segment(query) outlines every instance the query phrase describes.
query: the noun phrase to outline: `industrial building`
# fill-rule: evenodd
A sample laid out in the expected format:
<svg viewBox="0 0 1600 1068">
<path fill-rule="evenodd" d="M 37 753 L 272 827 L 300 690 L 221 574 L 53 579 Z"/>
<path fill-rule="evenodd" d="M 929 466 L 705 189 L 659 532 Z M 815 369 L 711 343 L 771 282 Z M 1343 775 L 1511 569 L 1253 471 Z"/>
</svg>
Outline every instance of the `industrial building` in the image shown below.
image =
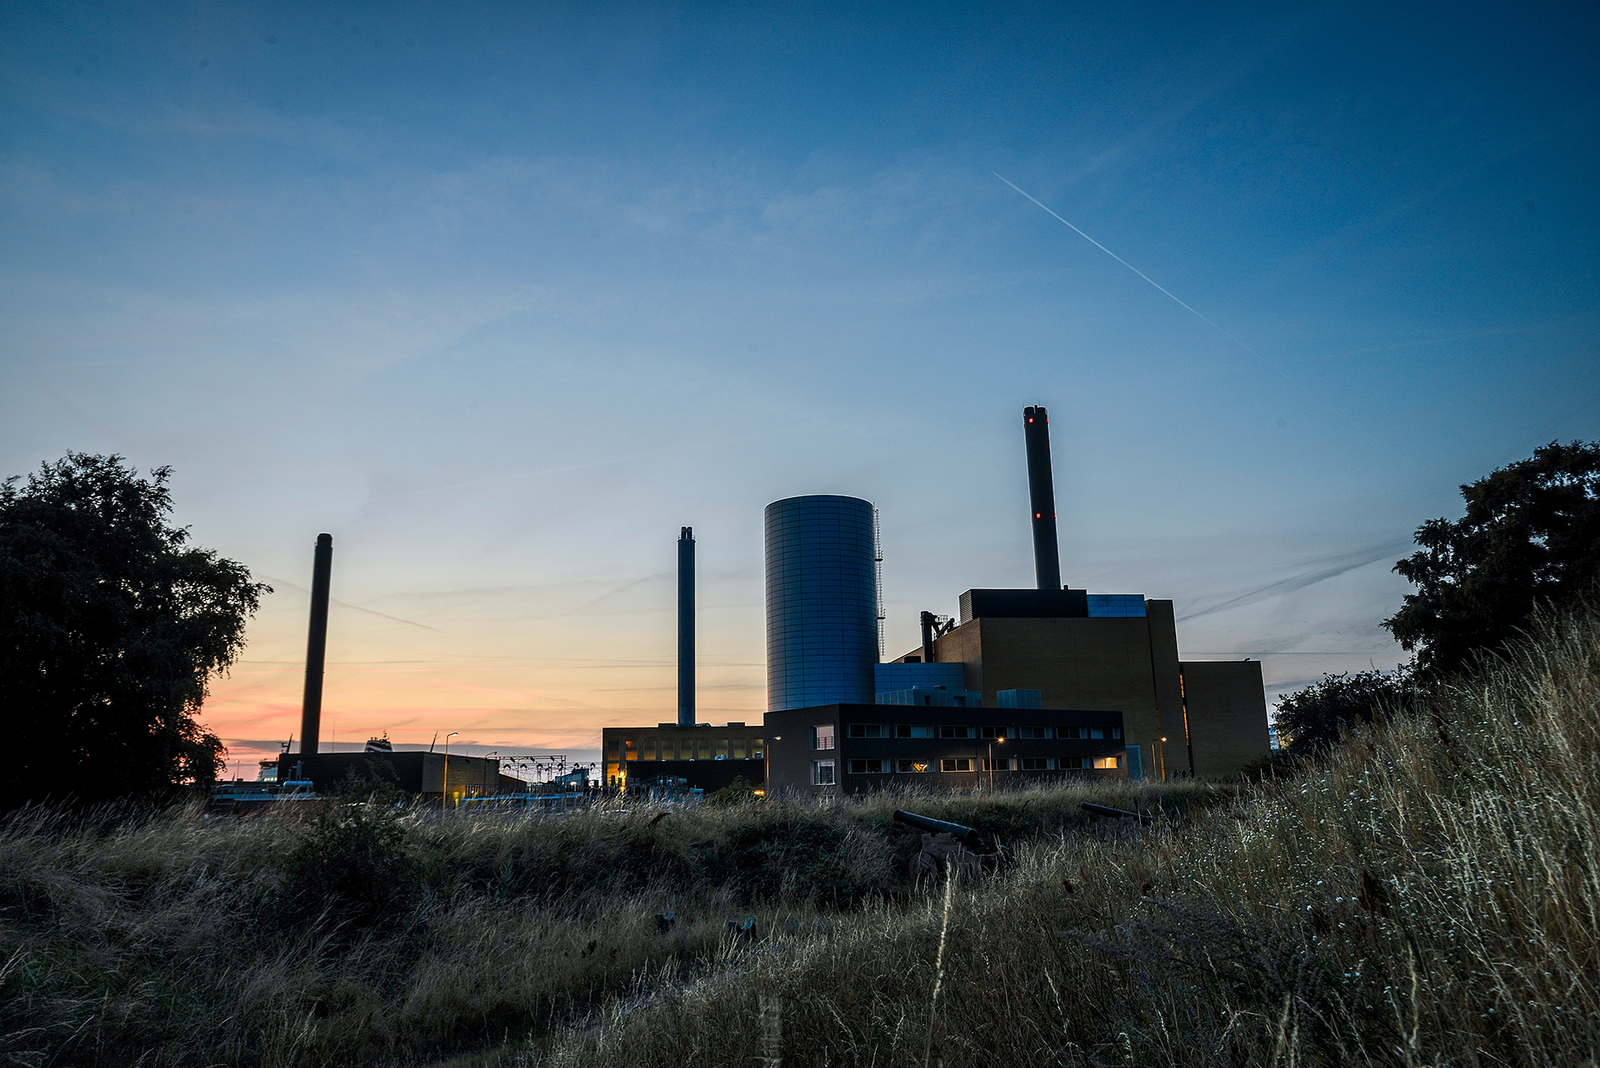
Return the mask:
<svg viewBox="0 0 1600 1068">
<path fill-rule="evenodd" d="M 695 699 L 695 547 L 692 527 L 682 527 L 678 543 L 678 721 L 650 727 L 607 727 L 602 729 L 602 751 L 606 788 L 623 791 L 656 790 L 671 792 L 677 789 L 712 792 L 730 785 L 739 777 L 758 787 L 765 779 L 765 745 L 762 727 L 734 721 L 719 727 L 697 722 Z"/>
<path fill-rule="evenodd" d="M 769 783 L 775 790 L 856 792 L 912 775 L 932 785 L 960 787 L 978 782 L 967 764 L 982 759 L 998 785 L 1042 773 L 1083 772 L 1082 760 L 1096 761 L 1089 772 L 1131 778 L 1226 777 L 1268 753 L 1266 705 L 1258 661 L 1184 662 L 1179 654 L 1172 602 L 1131 594 L 1095 594 L 1061 585 L 1047 412 L 1042 406 L 1023 410 L 1037 583 L 1033 589 L 970 589 L 960 595 L 958 621 L 922 613 L 922 646 L 881 664 L 881 595 L 875 513 L 868 501 L 836 495 L 802 496 L 773 502 L 766 510 Z M 1060 731 L 1111 730 L 1114 716 L 1118 745 L 1103 737 L 1086 739 L 1118 753 L 1072 749 L 1023 756 L 1019 732 L 1016 767 L 968 746 L 908 748 L 911 742 L 1000 740 L 999 731 L 1052 731 L 1051 736 L 1027 734 L 1028 743 L 1061 742 Z M 941 734 L 848 737 L 851 753 L 820 757 L 822 738 L 835 746 L 855 728 L 937 729 Z M 1001 707 L 1020 693 L 1038 693 L 1036 711 Z M 923 707 L 924 720 L 888 705 Z"/>
<path fill-rule="evenodd" d="M 727 786 L 740 777 L 758 787 L 766 777 L 766 748 L 762 726 L 729 721 L 726 725 L 665 723 L 652 727 L 608 727 L 601 730 L 606 787 L 625 791 L 642 787 L 675 785 L 712 792 Z"/>
<path fill-rule="evenodd" d="M 1122 716 L 1116 712 L 1074 711 L 1033 707 L 973 707 L 934 700 L 924 703 L 843 703 L 770 712 L 764 717 L 769 736 L 767 789 L 799 796 L 814 796 L 830 792 L 861 793 L 895 784 L 967 789 L 1012 786 L 1041 779 L 1126 777 Z"/>
<path fill-rule="evenodd" d="M 421 798 L 456 803 L 464 799 L 527 792 L 527 782 L 501 773 L 498 759 L 428 751 L 394 752 L 386 737 L 370 739 L 363 753 L 320 753 L 320 721 L 325 665 L 333 549 L 332 535 L 322 532 L 315 542 L 306 664 L 299 752 L 289 753 L 289 744 L 275 762 L 262 761 L 261 783 L 252 793 L 277 791 L 280 796 L 313 794 L 327 796 L 348 788 L 381 783 Z"/>
<path fill-rule="evenodd" d="M 420 751 L 393 752 L 305 753 L 282 754 L 278 759 L 277 782 L 309 783 L 317 795 L 327 796 L 348 788 L 358 788 L 371 784 L 386 784 L 403 792 L 426 799 L 458 803 L 464 799 L 527 791 L 526 782 L 500 773 L 498 759 Z"/>
</svg>

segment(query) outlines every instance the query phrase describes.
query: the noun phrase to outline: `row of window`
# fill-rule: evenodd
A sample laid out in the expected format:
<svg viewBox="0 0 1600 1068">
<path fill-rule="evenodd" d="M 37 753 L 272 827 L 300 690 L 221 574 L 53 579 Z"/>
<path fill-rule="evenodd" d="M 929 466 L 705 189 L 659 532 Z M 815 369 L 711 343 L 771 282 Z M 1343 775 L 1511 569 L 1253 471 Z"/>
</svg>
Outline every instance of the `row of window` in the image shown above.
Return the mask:
<svg viewBox="0 0 1600 1068">
<path fill-rule="evenodd" d="M 641 744 L 632 739 L 623 740 L 621 754 L 625 760 L 695 760 L 764 759 L 764 740 L 759 738 L 708 739 L 646 739 Z M 616 761 L 619 751 L 617 743 L 613 741 L 608 744 L 608 759 Z"/>
<path fill-rule="evenodd" d="M 848 737 L 864 739 L 960 739 L 1003 740 L 1008 738 L 1033 739 L 1119 739 L 1123 736 L 1121 727 L 1073 727 L 983 725 L 877 724 L 852 723 L 848 725 Z M 813 727 L 813 748 L 819 750 L 835 748 L 834 725 L 826 724 Z"/>
<path fill-rule="evenodd" d="M 927 774 L 937 770 L 944 773 L 1015 771 L 1113 770 L 1123 768 L 1123 755 L 1102 757 L 1050 757 L 994 758 L 944 757 L 936 761 L 907 759 L 861 759 L 848 761 L 848 773 L 858 775 L 891 774 Z M 836 760 L 812 761 L 812 785 L 833 785 L 836 781 Z"/>
</svg>

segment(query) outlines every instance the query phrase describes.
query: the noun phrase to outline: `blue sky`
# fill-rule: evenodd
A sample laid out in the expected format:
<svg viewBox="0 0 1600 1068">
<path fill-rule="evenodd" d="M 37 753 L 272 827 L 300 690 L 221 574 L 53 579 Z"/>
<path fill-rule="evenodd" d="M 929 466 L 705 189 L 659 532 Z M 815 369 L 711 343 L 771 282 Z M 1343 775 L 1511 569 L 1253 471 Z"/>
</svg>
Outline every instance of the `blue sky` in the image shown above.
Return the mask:
<svg viewBox="0 0 1600 1068">
<path fill-rule="evenodd" d="M 707 718 L 755 719 L 765 696 L 759 517 L 769 499 L 805 492 L 856 493 L 881 507 L 891 654 L 914 645 L 918 610 L 952 612 L 961 589 L 1032 582 L 1020 407 L 1041 402 L 1051 410 L 1065 576 L 1072 585 L 1174 599 L 1185 656 L 1262 658 L 1270 697 L 1331 670 L 1393 665 L 1403 655 L 1378 626 L 1407 588 L 1389 569 L 1423 519 L 1459 513 L 1457 487 L 1553 439 L 1600 439 L 1596 15 L 1570 6 L 1408 5 L 1215 6 L 645 5 L 30 5 L 0 14 L 0 472 L 23 473 L 74 448 L 174 467 L 179 522 L 277 587 L 251 629 L 250 648 L 206 710 L 241 760 L 295 730 L 311 544 L 321 529 L 337 539 L 327 723 L 353 742 L 378 729 L 409 745 L 453 729 L 475 750 L 592 752 L 602 725 L 672 718 L 674 544 L 679 525 L 695 526 L 701 555 L 701 704 Z M 1194 314 L 1004 184 L 1000 174 L 1193 308 Z"/>
</svg>

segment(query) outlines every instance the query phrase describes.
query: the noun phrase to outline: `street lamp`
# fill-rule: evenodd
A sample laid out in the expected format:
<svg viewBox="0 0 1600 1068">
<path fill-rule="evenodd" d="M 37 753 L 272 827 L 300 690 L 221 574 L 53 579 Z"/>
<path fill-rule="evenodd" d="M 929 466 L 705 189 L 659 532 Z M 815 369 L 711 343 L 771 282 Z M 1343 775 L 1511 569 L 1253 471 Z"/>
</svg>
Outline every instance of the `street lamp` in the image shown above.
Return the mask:
<svg viewBox="0 0 1600 1068">
<path fill-rule="evenodd" d="M 446 736 L 445 743 L 443 777 L 443 799 L 446 806 L 449 802 L 448 775 L 449 742 L 451 738 L 456 737 L 459 732 L 451 732 Z"/>
<path fill-rule="evenodd" d="M 988 768 L 990 780 L 991 792 L 992 793 L 994 784 L 993 747 L 996 740 L 1003 746 L 1005 739 L 1004 735 L 996 739 L 990 741 L 988 748 Z"/>
</svg>

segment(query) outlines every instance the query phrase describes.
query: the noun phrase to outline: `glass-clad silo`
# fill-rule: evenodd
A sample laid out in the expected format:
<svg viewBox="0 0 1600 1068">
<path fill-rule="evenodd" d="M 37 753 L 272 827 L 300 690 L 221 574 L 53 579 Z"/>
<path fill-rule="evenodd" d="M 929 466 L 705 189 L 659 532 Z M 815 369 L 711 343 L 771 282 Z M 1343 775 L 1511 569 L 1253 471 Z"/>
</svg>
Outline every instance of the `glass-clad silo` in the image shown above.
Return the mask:
<svg viewBox="0 0 1600 1068">
<path fill-rule="evenodd" d="M 811 495 L 772 502 L 765 511 L 768 708 L 773 711 L 835 703 L 873 703 L 875 693 L 874 669 L 879 657 L 875 529 L 873 504 L 862 499 L 836 495 Z"/>
</svg>

